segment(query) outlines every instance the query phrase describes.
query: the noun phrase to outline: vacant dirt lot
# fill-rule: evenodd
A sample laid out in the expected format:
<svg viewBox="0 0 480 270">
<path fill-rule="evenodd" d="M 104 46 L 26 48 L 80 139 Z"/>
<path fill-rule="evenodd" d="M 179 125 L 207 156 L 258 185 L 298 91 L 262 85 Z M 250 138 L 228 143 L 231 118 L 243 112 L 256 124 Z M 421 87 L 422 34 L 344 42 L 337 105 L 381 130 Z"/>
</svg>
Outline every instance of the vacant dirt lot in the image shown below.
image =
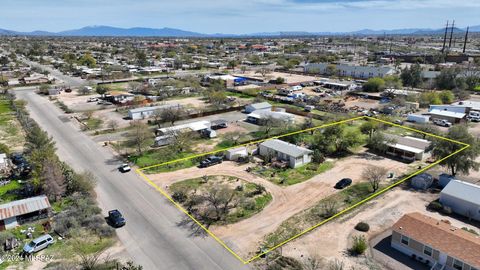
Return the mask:
<svg viewBox="0 0 480 270">
<path fill-rule="evenodd" d="M 314 81 L 319 79 L 319 77 L 304 75 L 293 74 L 280 72 L 271 72 L 265 75 L 265 77 L 269 79 L 275 79 L 279 77 L 281 77 L 285 79 L 285 83 L 288 84 L 295 84 L 299 83 L 304 82 Z M 262 75 L 253 71 L 248 71 L 245 73 L 234 74 L 234 76 L 238 76 L 242 77 L 243 76 L 256 78 L 261 79 L 263 79 Z"/>
<path fill-rule="evenodd" d="M 263 185 L 273 196 L 272 202 L 261 212 L 250 218 L 231 225 L 211 228 L 213 232 L 223 240 L 232 248 L 244 256 L 246 256 L 251 252 L 255 251 L 264 236 L 273 231 L 284 221 L 291 216 L 314 205 L 318 201 L 338 191 L 332 187 L 340 178 L 349 177 L 355 182 L 364 181 L 361 176 L 363 169 L 370 165 L 374 165 L 386 168 L 397 175 L 405 172 L 408 168 L 407 164 L 385 158 L 375 156 L 362 151 L 361 153 L 336 161 L 333 168 L 306 181 L 292 186 L 284 187 L 278 186 L 264 179 L 247 172 L 245 169 L 252 165 L 238 165 L 232 162 L 228 162 L 204 169 L 200 169 L 195 167 L 177 171 L 152 175 L 148 175 L 158 186 L 165 188 L 178 181 L 209 175 L 228 175 L 237 177 L 247 181 Z"/>
</svg>

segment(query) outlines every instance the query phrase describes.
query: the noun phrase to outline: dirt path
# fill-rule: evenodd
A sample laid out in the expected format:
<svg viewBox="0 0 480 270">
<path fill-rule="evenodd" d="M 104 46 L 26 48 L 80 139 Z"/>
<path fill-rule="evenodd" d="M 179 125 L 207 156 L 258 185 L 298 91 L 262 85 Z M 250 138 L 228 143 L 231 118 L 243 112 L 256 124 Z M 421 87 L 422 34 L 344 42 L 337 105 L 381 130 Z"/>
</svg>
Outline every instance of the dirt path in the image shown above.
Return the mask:
<svg viewBox="0 0 480 270">
<path fill-rule="evenodd" d="M 284 221 L 293 215 L 312 206 L 320 200 L 336 192 L 333 187 L 340 178 L 347 177 L 352 178 L 355 182 L 362 181 L 361 176 L 364 167 L 374 164 L 386 168 L 391 172 L 400 173 L 407 169 L 406 164 L 384 158 L 377 158 L 372 164 L 372 156 L 362 153 L 344 159 L 336 161 L 333 168 L 306 181 L 292 186 L 282 187 L 245 171 L 249 165 L 238 165 L 232 162 L 225 162 L 219 165 L 201 169 L 195 167 L 172 172 L 150 175 L 150 179 L 163 188 L 168 188 L 172 183 L 205 175 L 228 175 L 238 177 L 244 180 L 262 185 L 272 194 L 273 200 L 263 211 L 249 218 L 231 225 L 211 227 L 212 231 L 236 251 L 246 255 L 257 248 L 259 243 L 263 240 L 264 236 L 273 231 Z"/>
</svg>

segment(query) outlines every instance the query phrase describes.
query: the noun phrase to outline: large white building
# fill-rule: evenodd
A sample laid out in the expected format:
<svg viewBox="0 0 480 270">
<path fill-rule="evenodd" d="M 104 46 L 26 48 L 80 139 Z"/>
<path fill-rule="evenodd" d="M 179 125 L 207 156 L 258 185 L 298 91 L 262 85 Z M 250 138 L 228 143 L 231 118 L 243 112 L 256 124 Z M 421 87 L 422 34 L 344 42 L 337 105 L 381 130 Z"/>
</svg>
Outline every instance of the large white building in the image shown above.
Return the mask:
<svg viewBox="0 0 480 270">
<path fill-rule="evenodd" d="M 441 192 L 440 195 L 440 201 L 442 205 L 450 208 L 454 212 L 461 215 L 480 221 L 480 186 L 466 182 L 458 180 L 451 180 Z"/>
<path fill-rule="evenodd" d="M 310 73 L 329 74 L 329 66 L 335 67 L 335 72 L 337 73 L 331 75 L 336 75 L 345 77 L 349 77 L 365 79 L 376 77 L 383 77 L 395 74 L 395 69 L 391 67 L 387 66 L 362 66 L 343 64 L 317 63 L 311 63 L 304 66 L 305 72 Z"/>
</svg>

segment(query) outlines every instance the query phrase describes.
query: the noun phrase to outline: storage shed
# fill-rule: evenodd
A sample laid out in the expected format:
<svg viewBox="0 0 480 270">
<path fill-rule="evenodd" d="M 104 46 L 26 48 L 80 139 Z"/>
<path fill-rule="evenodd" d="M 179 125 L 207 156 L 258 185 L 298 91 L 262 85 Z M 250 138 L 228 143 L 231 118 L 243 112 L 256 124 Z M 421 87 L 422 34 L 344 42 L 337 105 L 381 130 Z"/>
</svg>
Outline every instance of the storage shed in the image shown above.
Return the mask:
<svg viewBox="0 0 480 270">
<path fill-rule="evenodd" d="M 433 176 L 427 173 L 423 173 L 413 177 L 411 180 L 411 185 L 414 189 L 421 190 L 425 190 L 429 188 L 433 184 L 433 180 L 434 180 Z"/>
<path fill-rule="evenodd" d="M 0 205 L 0 231 L 7 229 L 15 228 L 17 226 L 29 221 L 48 216 L 48 211 L 51 207 L 48 198 L 44 195 L 34 197 L 10 202 L 5 204 Z"/>
</svg>

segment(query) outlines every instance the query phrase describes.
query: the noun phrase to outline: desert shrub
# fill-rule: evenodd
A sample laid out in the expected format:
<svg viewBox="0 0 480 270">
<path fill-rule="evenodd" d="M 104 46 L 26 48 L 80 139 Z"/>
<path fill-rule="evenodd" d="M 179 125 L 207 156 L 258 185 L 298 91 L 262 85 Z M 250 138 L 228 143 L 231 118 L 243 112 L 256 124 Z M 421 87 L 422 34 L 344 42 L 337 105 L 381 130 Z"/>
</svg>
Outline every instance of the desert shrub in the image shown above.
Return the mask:
<svg viewBox="0 0 480 270">
<path fill-rule="evenodd" d="M 450 207 L 442 207 L 442 211 L 443 213 L 448 215 L 452 214 L 452 211 Z"/>
<path fill-rule="evenodd" d="M 354 236 L 353 239 L 353 244 L 351 250 L 350 250 L 353 255 L 360 255 L 364 253 L 367 249 L 368 248 L 366 239 L 365 238 L 362 234 L 361 236 Z"/>
<path fill-rule="evenodd" d="M 96 228 L 95 231 L 100 238 L 106 238 L 114 236 L 115 232 L 115 230 L 109 226 L 105 224 L 104 224 L 99 227 Z"/>
<path fill-rule="evenodd" d="M 301 263 L 293 258 L 289 257 L 281 256 L 273 262 L 267 267 L 267 270 L 282 270 L 286 269 L 291 270 L 302 270 L 303 268 Z"/>
<path fill-rule="evenodd" d="M 479 235 L 479 233 L 472 229 L 470 229 L 466 227 L 462 227 L 462 230 L 464 230 L 473 234 L 478 235 Z"/>
<path fill-rule="evenodd" d="M 174 191 L 172 195 L 172 199 L 180 203 L 184 203 L 187 199 L 187 194 L 186 196 L 185 192 L 181 191 Z"/>
<path fill-rule="evenodd" d="M 67 211 L 64 211 L 55 216 L 54 221 L 54 230 L 61 235 L 66 236 L 74 229 L 78 228 L 79 226 L 78 222 L 74 215 L 73 215 Z"/>
<path fill-rule="evenodd" d="M 442 204 L 440 202 L 436 201 L 432 201 L 432 203 L 431 201 L 427 207 L 429 209 L 435 211 L 441 211 L 443 208 Z"/>
<path fill-rule="evenodd" d="M 355 227 L 356 230 L 363 232 L 368 232 L 370 228 L 368 223 L 363 222 L 359 222 Z"/>
<path fill-rule="evenodd" d="M 249 210 L 254 210 L 256 206 L 254 201 L 252 200 L 248 200 L 244 202 L 242 206 L 243 206 L 244 209 Z"/>
</svg>

